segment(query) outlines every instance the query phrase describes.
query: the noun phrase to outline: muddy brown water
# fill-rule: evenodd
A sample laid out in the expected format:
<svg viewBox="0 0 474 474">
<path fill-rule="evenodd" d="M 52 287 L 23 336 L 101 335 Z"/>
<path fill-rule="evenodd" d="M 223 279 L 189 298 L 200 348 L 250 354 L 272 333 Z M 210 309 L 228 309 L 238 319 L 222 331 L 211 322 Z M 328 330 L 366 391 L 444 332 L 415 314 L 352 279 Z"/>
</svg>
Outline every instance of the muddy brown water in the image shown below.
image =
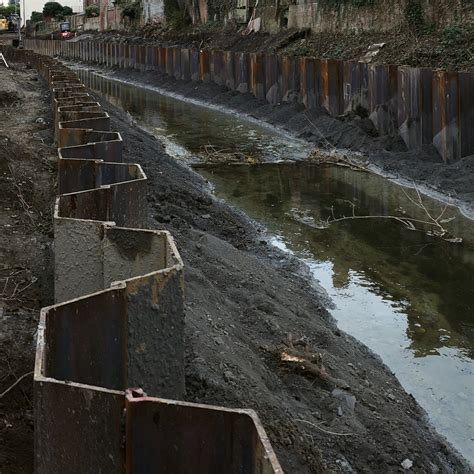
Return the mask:
<svg viewBox="0 0 474 474">
<path fill-rule="evenodd" d="M 275 163 L 279 160 L 299 160 L 307 155 L 307 146 L 271 129 L 228 114 L 107 78 L 83 69 L 81 75 L 86 84 L 116 106 L 128 112 L 136 122 L 163 140 L 169 154 L 190 161 L 208 145 L 220 150 L 241 152 L 267 163 L 253 166 L 223 166 L 198 170 L 213 185 L 216 196 L 224 199 L 267 227 L 273 244 L 302 258 L 334 302 L 332 313 L 341 329 L 356 337 L 377 353 L 396 375 L 402 384 L 426 410 L 433 425 L 473 463 L 474 453 L 474 222 L 462 216 L 456 209 L 448 208 L 443 216 L 452 236 L 464 239 L 461 245 L 447 242 L 423 232 L 406 230 L 399 222 L 387 218 L 350 219 L 322 228 L 321 223 L 328 218 L 352 215 L 352 202 L 356 207 L 356 215 L 384 216 L 398 215 L 426 221 L 426 213 L 411 201 L 417 202 L 417 194 L 378 176 L 337 167 L 324 167 L 303 163 Z M 444 205 L 424 196 L 423 203 L 431 214 L 437 216 Z"/>
</svg>

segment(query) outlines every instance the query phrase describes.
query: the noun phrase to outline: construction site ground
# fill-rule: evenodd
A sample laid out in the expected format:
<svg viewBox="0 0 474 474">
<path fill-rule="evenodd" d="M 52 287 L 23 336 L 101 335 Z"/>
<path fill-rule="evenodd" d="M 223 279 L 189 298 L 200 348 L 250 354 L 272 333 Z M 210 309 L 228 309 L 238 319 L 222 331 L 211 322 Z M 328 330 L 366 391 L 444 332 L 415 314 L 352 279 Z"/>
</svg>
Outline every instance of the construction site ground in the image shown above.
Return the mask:
<svg viewBox="0 0 474 474">
<path fill-rule="evenodd" d="M 387 367 L 363 345 L 339 330 L 325 307 L 326 300 L 298 261 L 269 247 L 263 232 L 243 214 L 213 197 L 206 182 L 189 168 L 168 156 L 160 142 L 133 123 L 127 115 L 100 99 L 112 119 L 112 128 L 124 136 L 124 161 L 140 163 L 149 179 L 149 227 L 172 231 L 185 264 L 186 312 L 186 374 L 187 400 L 234 407 L 249 407 L 257 411 L 286 472 L 392 472 L 402 471 L 401 463 L 408 458 L 417 472 L 467 472 L 469 468 L 447 443 L 431 429 L 423 412 L 411 395 L 407 394 Z M 0 247 L 0 468 L 1 474 L 33 471 L 33 423 L 32 376 L 36 329 L 40 308 L 53 300 L 52 211 L 55 193 L 55 169 L 56 151 L 52 143 L 50 100 L 46 86 L 34 71 L 15 64 L 12 71 L 0 66 L 0 108 L 2 115 L 0 131 L 0 193 L 2 197 Z M 303 361 L 295 364 L 290 356 Z M 12 385 L 27 374 L 16 386 Z"/>
<path fill-rule="evenodd" d="M 0 240 L 0 473 L 32 472 L 33 460 L 33 392 L 32 375 L 35 347 L 35 335 L 41 307 L 53 303 L 53 292 L 52 243 L 53 239 L 52 220 L 52 209 L 55 192 L 56 152 L 52 145 L 51 116 L 50 105 L 46 86 L 40 81 L 36 72 L 21 65 L 13 65 L 11 70 L 0 64 Z M 8 388 L 23 376 L 22 380 L 7 393 Z"/>
</svg>

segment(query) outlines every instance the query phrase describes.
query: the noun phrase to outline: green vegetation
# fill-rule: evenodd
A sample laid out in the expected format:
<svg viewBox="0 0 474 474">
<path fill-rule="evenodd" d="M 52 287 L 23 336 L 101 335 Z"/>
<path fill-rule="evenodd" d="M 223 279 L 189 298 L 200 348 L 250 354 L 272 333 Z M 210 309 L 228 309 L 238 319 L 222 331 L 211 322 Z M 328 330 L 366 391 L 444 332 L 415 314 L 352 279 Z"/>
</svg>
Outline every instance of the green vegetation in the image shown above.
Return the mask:
<svg viewBox="0 0 474 474">
<path fill-rule="evenodd" d="M 98 5 L 93 4 L 86 7 L 85 12 L 86 17 L 90 18 L 93 17 L 98 17 L 100 12 Z"/>
<path fill-rule="evenodd" d="M 45 3 L 42 14 L 44 18 L 53 18 L 57 20 L 63 20 L 65 16 L 69 16 L 73 14 L 73 12 L 71 8 L 67 6 L 63 7 L 60 3 L 53 1 Z"/>
<path fill-rule="evenodd" d="M 453 48 L 462 46 L 464 42 L 472 32 L 465 25 L 457 24 L 459 25 L 454 24 L 446 27 L 441 31 L 441 35 L 440 42 L 443 46 Z"/>
<path fill-rule="evenodd" d="M 129 3 L 124 6 L 123 7 L 122 14 L 122 18 L 127 18 L 131 21 L 134 21 L 139 19 L 141 15 L 142 11 L 142 6 L 141 2 L 132 2 L 134 3 Z M 116 2 L 117 5 L 120 5 L 120 2 Z"/>
<path fill-rule="evenodd" d="M 13 13 L 15 13 L 15 7 L 14 5 L 10 5 L 8 6 L 0 6 L 0 15 L 8 16 L 9 15 Z"/>
<path fill-rule="evenodd" d="M 53 2 L 46 2 L 43 8 L 43 14 L 45 18 L 55 18 L 62 13 L 63 8 L 61 4 L 53 1 Z"/>
<path fill-rule="evenodd" d="M 44 20 L 43 13 L 41 12 L 33 11 L 31 15 L 31 21 L 36 23 Z"/>
<path fill-rule="evenodd" d="M 182 10 L 179 5 L 177 0 L 164 0 L 164 8 L 165 16 L 169 25 L 174 29 L 180 29 L 189 24 L 190 23 L 190 19 L 185 9 Z"/>
<path fill-rule="evenodd" d="M 438 45 L 435 50 L 435 54 L 442 58 L 449 66 L 454 67 L 459 64 L 467 64 L 472 61 L 471 46 L 472 48 L 472 38 L 474 38 L 474 23 L 461 23 L 449 25 L 440 31 Z"/>
<path fill-rule="evenodd" d="M 423 32 L 424 25 L 423 10 L 419 0 L 408 0 L 405 7 L 404 15 L 407 22 L 409 26 L 412 31 L 418 34 Z"/>
<path fill-rule="evenodd" d="M 320 4 L 323 8 L 325 6 L 331 8 L 338 8 L 345 4 L 351 5 L 357 7 L 363 7 L 372 6 L 376 4 L 378 0 L 320 0 Z"/>
</svg>

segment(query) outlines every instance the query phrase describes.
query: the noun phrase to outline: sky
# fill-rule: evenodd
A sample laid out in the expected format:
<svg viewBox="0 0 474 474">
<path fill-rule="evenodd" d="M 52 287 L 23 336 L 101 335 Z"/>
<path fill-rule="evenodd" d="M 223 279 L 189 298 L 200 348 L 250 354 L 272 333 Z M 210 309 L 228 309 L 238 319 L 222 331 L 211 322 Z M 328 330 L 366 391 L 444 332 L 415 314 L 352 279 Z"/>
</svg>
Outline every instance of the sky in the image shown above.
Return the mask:
<svg viewBox="0 0 474 474">
<path fill-rule="evenodd" d="M 43 7 L 47 0 L 20 0 L 21 17 L 25 18 L 23 14 L 23 8 L 25 8 L 26 13 L 26 19 L 30 19 L 32 11 L 37 11 L 42 12 Z M 54 1 L 58 1 L 61 5 L 66 6 L 70 6 L 76 14 L 83 11 L 83 4 L 82 0 L 52 0 Z M 8 5 L 8 0 L 3 0 L 3 5 Z M 2 0 L 0 0 L 0 4 L 2 4 Z"/>
</svg>

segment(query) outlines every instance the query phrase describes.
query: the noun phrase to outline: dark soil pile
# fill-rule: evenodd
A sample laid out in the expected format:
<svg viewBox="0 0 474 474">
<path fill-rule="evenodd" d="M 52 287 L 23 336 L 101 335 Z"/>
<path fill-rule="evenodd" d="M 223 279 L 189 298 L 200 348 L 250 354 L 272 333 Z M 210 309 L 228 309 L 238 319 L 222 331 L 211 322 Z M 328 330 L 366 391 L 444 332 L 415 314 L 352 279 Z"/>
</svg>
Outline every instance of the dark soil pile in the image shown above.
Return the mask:
<svg viewBox="0 0 474 474">
<path fill-rule="evenodd" d="M 324 299 L 299 264 L 267 246 L 264 236 L 245 216 L 212 197 L 203 178 L 165 154 L 162 146 L 155 138 L 133 125 L 125 114 L 103 102 L 104 109 L 111 114 L 113 127 L 122 134 L 125 144 L 125 161 L 141 163 L 149 179 L 150 227 L 167 229 L 174 235 L 185 264 L 186 306 L 186 379 L 188 400 L 227 406 L 255 408 L 262 420 L 284 469 L 292 473 L 362 470 L 373 472 L 400 471 L 400 463 L 408 458 L 420 472 L 462 470 L 468 468 L 428 426 L 424 414 L 413 398 L 404 391 L 392 373 L 365 346 L 338 330 L 322 303 Z M 291 350 L 292 344 L 299 355 L 303 354 L 319 367 L 323 366 L 327 377 L 317 376 L 299 365 L 282 361 L 282 351 Z"/>
<path fill-rule="evenodd" d="M 3 90 L 1 91 L 0 92 L 0 108 L 4 108 L 8 106 L 10 106 L 19 100 L 18 94 L 13 91 Z"/>
<path fill-rule="evenodd" d="M 0 65 L 0 82 L 3 90 L 0 95 L 0 190 L 1 202 L 0 217 L 0 395 L 0 431 L 0 470 L 1 474 L 33 472 L 33 406 L 32 373 L 34 363 L 35 337 L 40 308 L 52 303 L 53 295 L 52 240 L 52 207 L 55 193 L 54 186 L 56 151 L 50 145 L 52 137 L 48 124 L 51 115 L 46 85 L 39 83 L 36 72 L 19 69 L 7 70 Z M 26 373 L 25 378 L 8 391 L 16 381 Z"/>
</svg>

